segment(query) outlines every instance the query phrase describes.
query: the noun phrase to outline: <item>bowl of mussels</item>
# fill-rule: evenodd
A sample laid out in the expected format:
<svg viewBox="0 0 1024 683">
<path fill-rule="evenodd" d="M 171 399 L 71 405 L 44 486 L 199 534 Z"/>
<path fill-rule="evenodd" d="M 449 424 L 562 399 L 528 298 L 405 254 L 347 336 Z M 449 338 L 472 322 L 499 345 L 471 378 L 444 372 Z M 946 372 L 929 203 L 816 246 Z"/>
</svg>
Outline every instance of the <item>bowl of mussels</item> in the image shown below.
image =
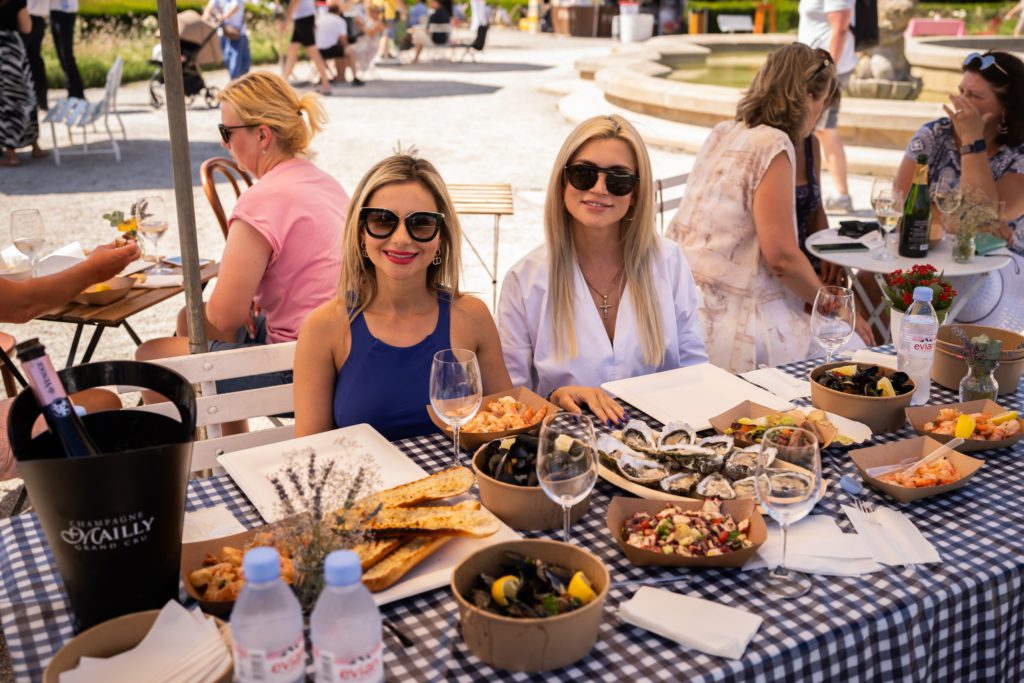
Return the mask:
<svg viewBox="0 0 1024 683">
<path fill-rule="evenodd" d="M 567 666 L 586 656 L 595 644 L 610 583 L 609 572 L 600 559 L 586 549 L 566 543 L 537 539 L 504 542 L 487 546 L 468 556 L 453 570 L 451 586 L 458 605 L 462 636 L 468 649 L 481 660 L 497 668 L 520 672 L 543 672 Z"/>
<path fill-rule="evenodd" d="M 810 372 L 810 378 L 812 403 L 815 407 L 867 424 L 874 433 L 899 430 L 905 423 L 904 411 L 909 405 L 915 389 L 914 381 L 905 373 L 877 365 L 842 362 L 821 365 Z"/>
<path fill-rule="evenodd" d="M 539 437 L 527 434 L 518 435 L 493 440 L 479 448 L 473 456 L 472 466 L 476 475 L 482 504 L 509 526 L 518 530 L 549 530 L 560 529 L 563 524 L 562 508 L 550 499 L 539 485 L 536 470 L 536 461 Z M 573 507 L 570 512 L 570 519 L 574 523 L 586 514 L 589 508 L 590 496 Z"/>
</svg>

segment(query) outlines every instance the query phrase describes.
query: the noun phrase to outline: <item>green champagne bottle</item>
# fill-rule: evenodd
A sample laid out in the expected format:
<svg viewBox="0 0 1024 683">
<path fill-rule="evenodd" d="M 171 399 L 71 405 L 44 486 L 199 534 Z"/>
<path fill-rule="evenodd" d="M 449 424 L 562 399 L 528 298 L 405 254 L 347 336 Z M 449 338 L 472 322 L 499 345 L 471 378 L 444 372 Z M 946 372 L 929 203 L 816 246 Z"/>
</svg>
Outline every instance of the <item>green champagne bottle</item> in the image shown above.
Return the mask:
<svg viewBox="0 0 1024 683">
<path fill-rule="evenodd" d="M 899 242 L 898 252 L 900 256 L 908 258 L 919 258 L 927 256 L 929 247 L 930 225 L 930 201 L 928 189 L 928 175 L 927 156 L 922 154 L 917 157 L 917 166 L 914 181 L 908 193 L 903 212 Z"/>
</svg>

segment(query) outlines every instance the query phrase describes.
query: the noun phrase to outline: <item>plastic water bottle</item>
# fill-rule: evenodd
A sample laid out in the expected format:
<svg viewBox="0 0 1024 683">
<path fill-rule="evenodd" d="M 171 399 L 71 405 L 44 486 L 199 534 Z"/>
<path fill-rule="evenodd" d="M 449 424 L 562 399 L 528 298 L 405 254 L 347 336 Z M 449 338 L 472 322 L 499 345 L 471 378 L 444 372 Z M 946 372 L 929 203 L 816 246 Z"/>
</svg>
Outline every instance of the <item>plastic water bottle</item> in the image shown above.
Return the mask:
<svg viewBox="0 0 1024 683">
<path fill-rule="evenodd" d="M 247 551 L 242 562 L 246 582 L 233 609 L 230 620 L 234 643 L 235 681 L 243 683 L 289 683 L 305 681 L 305 665 L 306 657 L 301 608 L 293 592 L 280 578 L 280 558 L 276 548 L 260 547 Z"/>
<path fill-rule="evenodd" d="M 913 296 L 913 302 L 906 312 L 901 324 L 900 337 L 897 348 L 898 369 L 911 377 L 917 387 L 911 400 L 911 405 L 921 405 L 928 402 L 930 395 L 930 377 L 935 351 L 935 339 L 939 326 L 936 314 L 931 302 L 934 291 L 928 287 L 916 287 Z"/>
<path fill-rule="evenodd" d="M 381 615 L 369 591 L 362 583 L 360 559 L 356 553 L 347 550 L 331 552 L 326 559 L 324 568 L 325 586 L 312 612 L 310 624 L 317 683 L 337 682 L 366 683 L 384 680 Z"/>
</svg>

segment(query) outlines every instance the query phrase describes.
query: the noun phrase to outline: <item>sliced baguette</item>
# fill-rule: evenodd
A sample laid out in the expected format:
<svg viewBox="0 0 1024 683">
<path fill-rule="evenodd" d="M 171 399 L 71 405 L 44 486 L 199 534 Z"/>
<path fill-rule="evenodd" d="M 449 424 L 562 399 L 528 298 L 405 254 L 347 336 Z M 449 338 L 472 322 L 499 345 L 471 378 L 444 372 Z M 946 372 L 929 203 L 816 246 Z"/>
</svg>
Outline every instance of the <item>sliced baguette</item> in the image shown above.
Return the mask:
<svg viewBox="0 0 1024 683">
<path fill-rule="evenodd" d="M 400 547 L 403 543 L 403 539 L 399 538 L 389 538 L 391 539 L 374 540 L 366 541 L 358 544 L 351 549 L 359 555 L 361 562 L 361 566 L 364 571 L 373 566 Z"/>
<path fill-rule="evenodd" d="M 425 535 L 429 536 L 446 535 L 480 538 L 492 535 L 500 530 L 500 522 L 493 514 L 486 510 L 471 510 L 458 506 L 448 507 L 393 508 L 382 508 L 369 523 L 368 528 L 375 536 L 412 535 Z"/>
<path fill-rule="evenodd" d="M 460 495 L 469 491 L 474 484 L 474 476 L 471 470 L 465 467 L 457 467 L 442 471 L 421 479 L 394 487 L 375 494 L 360 502 L 364 505 L 388 507 L 410 507 L 424 502 L 441 500 Z"/>
<path fill-rule="evenodd" d="M 362 581 L 371 592 L 379 592 L 393 585 L 398 581 L 409 571 L 446 543 L 451 540 L 453 536 L 435 536 L 431 537 L 419 537 L 403 541 L 401 546 L 363 574 Z"/>
</svg>

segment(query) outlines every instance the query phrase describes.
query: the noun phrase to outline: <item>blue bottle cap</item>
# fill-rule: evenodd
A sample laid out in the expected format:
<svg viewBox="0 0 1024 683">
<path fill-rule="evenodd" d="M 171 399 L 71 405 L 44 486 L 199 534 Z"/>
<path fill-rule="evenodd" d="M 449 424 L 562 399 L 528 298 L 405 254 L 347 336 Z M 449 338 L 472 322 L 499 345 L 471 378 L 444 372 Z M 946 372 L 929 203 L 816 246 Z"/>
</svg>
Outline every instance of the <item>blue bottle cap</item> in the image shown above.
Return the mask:
<svg viewBox="0 0 1024 683">
<path fill-rule="evenodd" d="M 931 302 L 933 298 L 933 290 L 929 287 L 919 286 L 914 289 L 913 297 L 914 301 Z"/>
<path fill-rule="evenodd" d="M 277 549 L 266 547 L 259 547 L 246 552 L 243 561 L 243 570 L 246 580 L 253 583 L 263 583 L 280 578 L 280 558 Z"/>
<path fill-rule="evenodd" d="M 350 550 L 338 550 L 330 553 L 325 560 L 324 571 L 325 580 L 328 585 L 337 587 L 346 586 L 359 582 L 362 574 L 360 558 L 357 553 Z"/>
</svg>

